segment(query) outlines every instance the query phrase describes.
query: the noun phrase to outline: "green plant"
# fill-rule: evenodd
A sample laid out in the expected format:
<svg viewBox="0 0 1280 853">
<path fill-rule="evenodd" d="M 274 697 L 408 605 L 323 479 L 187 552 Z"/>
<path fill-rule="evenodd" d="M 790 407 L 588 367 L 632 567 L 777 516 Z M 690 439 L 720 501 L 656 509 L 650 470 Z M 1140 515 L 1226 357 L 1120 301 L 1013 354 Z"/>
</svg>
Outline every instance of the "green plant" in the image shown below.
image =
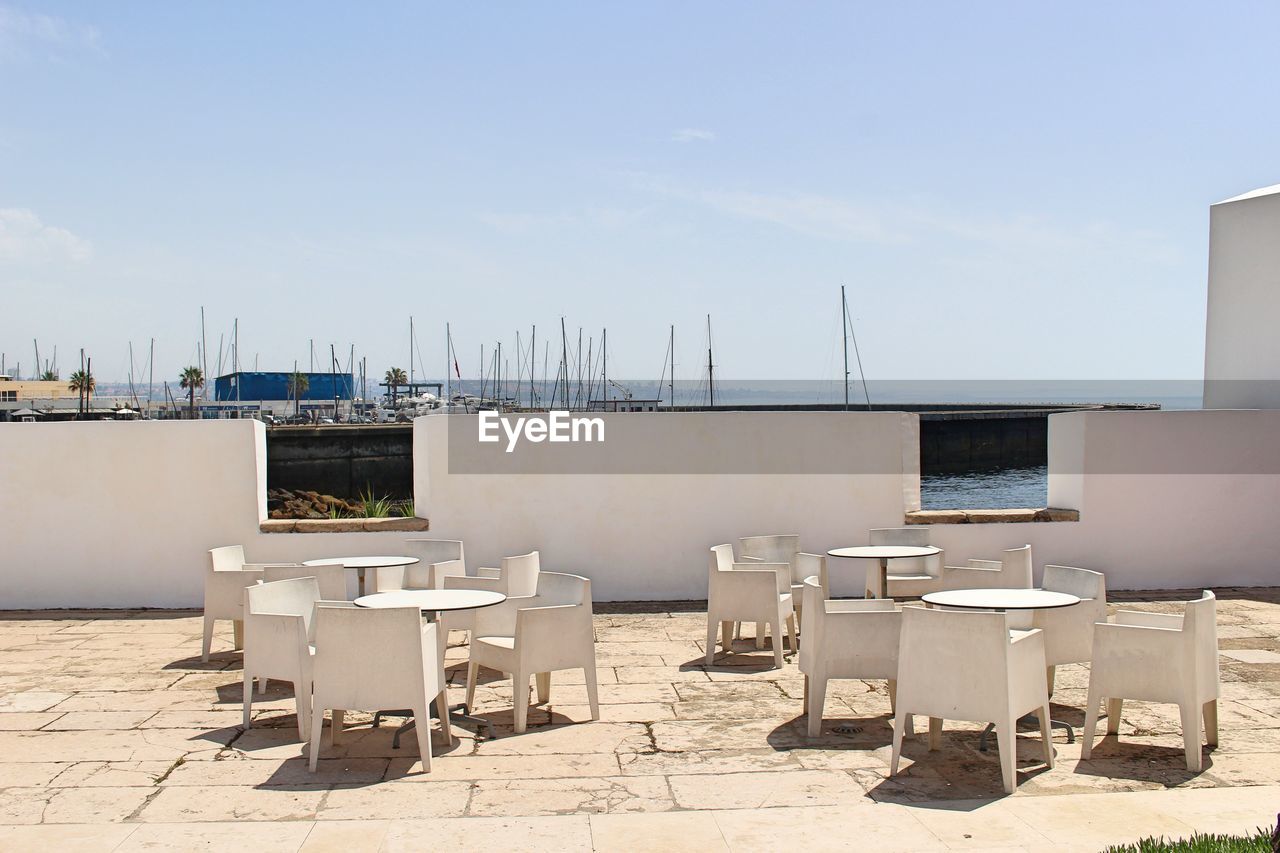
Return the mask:
<svg viewBox="0 0 1280 853">
<path fill-rule="evenodd" d="M 1202 834 L 1196 832 L 1188 839 L 1168 840 L 1152 837 L 1144 838 L 1133 844 L 1116 845 L 1108 848 L 1104 853 L 1273 853 L 1273 829 L 1259 828 L 1250 836 Z"/>
<path fill-rule="evenodd" d="M 189 417 L 195 418 L 195 405 L 194 400 L 196 389 L 204 387 L 205 379 L 201 368 L 197 366 L 188 366 L 181 371 L 180 378 L 180 387 L 188 391 L 189 395 Z"/>
<path fill-rule="evenodd" d="M 359 496 L 362 504 L 362 517 L 369 518 L 381 518 L 390 517 L 394 502 L 388 497 L 376 498 L 371 488 L 366 493 L 362 492 Z"/>
<path fill-rule="evenodd" d="M 407 518 L 412 518 L 416 516 L 414 503 L 413 499 L 400 501 L 397 508 L 401 516 Z"/>
<path fill-rule="evenodd" d="M 341 519 L 346 517 L 346 513 L 336 504 L 330 504 L 328 507 L 328 519 Z"/>
</svg>

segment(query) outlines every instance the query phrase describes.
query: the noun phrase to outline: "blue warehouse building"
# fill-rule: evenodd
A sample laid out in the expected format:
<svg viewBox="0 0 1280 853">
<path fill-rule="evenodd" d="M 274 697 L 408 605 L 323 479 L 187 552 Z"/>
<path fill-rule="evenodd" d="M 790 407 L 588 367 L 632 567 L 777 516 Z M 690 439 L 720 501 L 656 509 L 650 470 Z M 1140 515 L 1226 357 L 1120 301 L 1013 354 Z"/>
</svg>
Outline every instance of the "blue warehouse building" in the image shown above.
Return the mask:
<svg viewBox="0 0 1280 853">
<path fill-rule="evenodd" d="M 214 400 L 218 402 L 284 401 L 291 400 L 288 383 L 290 372 L 242 372 L 220 376 L 215 379 Z M 309 382 L 299 400 L 333 404 L 335 397 L 340 401 L 352 401 L 352 379 L 349 374 L 311 373 L 302 372 Z"/>
</svg>

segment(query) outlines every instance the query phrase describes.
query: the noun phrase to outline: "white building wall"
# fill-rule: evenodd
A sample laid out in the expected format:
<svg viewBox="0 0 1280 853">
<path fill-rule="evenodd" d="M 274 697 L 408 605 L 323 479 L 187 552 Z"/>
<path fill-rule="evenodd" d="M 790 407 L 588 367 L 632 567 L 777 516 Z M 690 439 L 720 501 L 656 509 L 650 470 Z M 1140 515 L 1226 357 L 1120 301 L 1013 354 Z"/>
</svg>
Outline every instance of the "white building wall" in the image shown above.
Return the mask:
<svg viewBox="0 0 1280 853">
<path fill-rule="evenodd" d="M 1280 408 L 1280 334 L 1276 333 L 1280 315 L 1280 184 L 1248 193 L 1211 206 L 1205 368 L 1205 408 Z M 1239 382 L 1230 380 L 1265 380 L 1260 382 Z"/>
<path fill-rule="evenodd" d="M 450 474 L 445 416 L 415 421 L 415 503 L 433 522 L 430 536 L 465 539 L 470 566 L 495 565 L 502 555 L 541 549 L 546 567 L 588 575 L 598 600 L 704 598 L 707 547 L 751 534 L 795 531 L 808 551 L 864 543 L 869 527 L 900 525 L 918 495 L 916 417 L 889 413 L 607 414 L 639 421 L 621 451 L 658 464 L 676 452 L 713 456 L 720 465 L 763 465 L 779 442 L 801 448 L 795 461 L 807 468 L 826 456 L 869 474 Z M 400 552 L 406 533 L 262 534 L 257 525 L 265 513 L 265 429 L 253 421 L 0 424 L 0 609 L 76 607 L 199 607 L 207 548 L 240 542 L 254 560 L 298 560 L 325 556 Z M 1112 589 L 1280 584 L 1280 553 L 1274 546 L 1275 515 L 1280 504 L 1280 411 L 1193 411 L 1189 412 L 1096 412 L 1053 415 L 1050 422 L 1051 502 L 1082 511 L 1078 523 L 938 525 L 932 535 L 954 563 L 1030 542 L 1038 568 L 1051 561 L 1103 570 Z M 861 589 L 863 564 L 832 561 L 836 590 L 850 595 Z"/>
</svg>

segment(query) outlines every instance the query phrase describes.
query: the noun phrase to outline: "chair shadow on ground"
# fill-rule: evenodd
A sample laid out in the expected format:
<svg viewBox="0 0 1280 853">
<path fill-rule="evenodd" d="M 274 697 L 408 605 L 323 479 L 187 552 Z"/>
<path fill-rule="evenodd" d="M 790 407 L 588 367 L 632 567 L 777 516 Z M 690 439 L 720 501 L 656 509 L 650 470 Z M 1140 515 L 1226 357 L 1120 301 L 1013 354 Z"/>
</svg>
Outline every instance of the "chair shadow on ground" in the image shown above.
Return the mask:
<svg viewBox="0 0 1280 853">
<path fill-rule="evenodd" d="M 1100 731 L 1095 737 L 1090 759 L 1077 761 L 1075 774 L 1104 778 L 1156 783 L 1171 787 L 1189 782 L 1211 769 L 1213 747 L 1202 747 L 1202 770 L 1198 772 L 1189 771 L 1186 766 L 1185 750 L 1182 746 L 1167 746 L 1131 742 L 1115 735 L 1102 735 Z M 1171 742 L 1181 740 L 1180 735 L 1169 735 Z M 1099 730 L 1104 729 L 1104 724 L 1099 724 Z"/>
</svg>

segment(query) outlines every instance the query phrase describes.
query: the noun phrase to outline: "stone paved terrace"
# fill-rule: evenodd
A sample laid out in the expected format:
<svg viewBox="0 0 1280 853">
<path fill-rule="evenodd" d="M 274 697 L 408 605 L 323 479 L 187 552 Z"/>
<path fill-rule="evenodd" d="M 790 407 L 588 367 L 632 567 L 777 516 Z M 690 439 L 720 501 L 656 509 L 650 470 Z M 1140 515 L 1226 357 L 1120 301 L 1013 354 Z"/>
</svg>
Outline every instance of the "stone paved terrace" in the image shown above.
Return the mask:
<svg viewBox="0 0 1280 853">
<path fill-rule="evenodd" d="M 653 850 L 846 849 L 1096 849 L 1145 834 L 1240 831 L 1274 820 L 1280 794 L 1280 590 L 1219 590 L 1219 627 L 1222 656 L 1221 743 L 1198 776 L 1186 772 L 1175 707 L 1127 704 L 1119 741 L 1102 741 L 1089 762 L 1056 731 L 1057 767 L 1050 772 L 1038 763 L 1038 735 L 1020 736 L 1019 791 L 1002 796 L 996 754 L 977 751 L 977 726 L 948 723 L 941 752 L 928 754 L 920 737 L 907 742 L 904 774 L 888 780 L 888 702 L 883 682 L 832 682 L 823 737 L 805 737 L 801 712 L 802 679 L 792 659 L 778 672 L 748 642 L 710 670 L 702 666 L 706 616 L 694 605 L 600 606 L 596 619 L 602 721 L 590 724 L 580 674 L 556 674 L 550 705 L 532 711 L 526 735 L 511 732 L 510 687 L 496 680 L 478 692 L 478 710 L 496 722 L 497 738 L 479 742 L 461 726 L 453 750 L 438 747 L 432 774 L 420 773 L 413 738 L 393 751 L 390 728 L 371 729 L 359 714 L 314 775 L 307 772 L 296 735 L 291 694 L 274 683 L 246 732 L 240 726 L 240 655 L 229 651 L 229 625 L 209 665 L 198 661 L 200 617 L 192 612 L 8 612 L 0 620 L 0 849 L 93 850 L 178 849 L 343 850 L 455 849 Z M 1082 725 L 1087 668 L 1062 667 L 1054 700 L 1055 717 Z M 1194 592 L 1132 595 L 1126 606 L 1166 612 Z M 461 700 L 464 648 L 449 649 L 453 689 Z M 861 728 L 855 735 L 830 732 L 842 721 Z"/>
</svg>

